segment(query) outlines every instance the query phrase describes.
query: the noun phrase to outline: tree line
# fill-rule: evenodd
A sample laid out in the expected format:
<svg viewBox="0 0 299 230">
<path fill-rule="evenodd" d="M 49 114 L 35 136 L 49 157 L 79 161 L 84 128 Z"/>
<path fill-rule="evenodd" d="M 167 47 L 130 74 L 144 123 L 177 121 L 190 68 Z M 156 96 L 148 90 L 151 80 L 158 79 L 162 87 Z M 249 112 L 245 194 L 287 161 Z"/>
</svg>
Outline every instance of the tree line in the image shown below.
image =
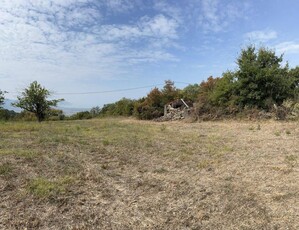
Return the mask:
<svg viewBox="0 0 299 230">
<path fill-rule="evenodd" d="M 299 67 L 290 68 L 288 63 L 283 64 L 283 55 L 277 55 L 274 51 L 264 47 L 257 49 L 253 46 L 249 46 L 242 50 L 236 61 L 237 66 L 236 70 L 224 72 L 221 77 L 215 77 L 211 76 L 206 80 L 199 84 L 189 85 L 181 90 L 176 88 L 171 81 L 166 81 L 164 87 L 161 91 L 157 88 L 152 89 L 147 96 L 137 100 L 132 100 L 124 98 L 117 102 L 111 104 L 105 105 L 99 114 L 100 116 L 123 115 L 130 115 L 135 116 L 141 119 L 152 119 L 163 115 L 163 109 L 165 104 L 177 99 L 183 98 L 196 104 L 194 114 L 198 117 L 215 117 L 236 116 L 246 112 L 270 112 L 287 104 L 286 109 L 291 110 L 298 105 L 299 85 Z"/>
<path fill-rule="evenodd" d="M 182 98 L 187 101 L 196 105 L 194 112 L 197 117 L 203 116 L 216 116 L 221 117 L 241 114 L 245 111 L 262 111 L 269 112 L 288 103 L 289 108 L 298 106 L 299 86 L 299 66 L 291 69 L 286 61 L 285 65 L 283 59 L 283 55 L 277 55 L 273 50 L 263 47 L 257 49 L 253 46 L 249 46 L 241 50 L 240 54 L 236 61 L 237 66 L 236 70 L 224 72 L 221 77 L 216 77 L 210 76 L 207 80 L 203 81 L 199 84 L 192 84 L 182 89 L 178 89 L 171 80 L 165 81 L 165 85 L 161 90 L 157 88 L 152 89 L 145 97 L 135 100 L 124 98 L 114 103 L 107 104 L 102 107 L 94 107 L 90 111 L 80 112 L 69 118 L 74 119 L 87 119 L 95 117 L 114 116 L 134 116 L 140 119 L 153 119 L 162 116 L 164 111 L 164 105 L 172 101 Z M 45 119 L 52 113 L 62 117 L 61 113 L 52 109 L 63 99 L 53 100 L 46 100 L 50 95 L 49 91 L 34 81 L 22 94 L 14 105 L 34 114 L 39 122 Z M 4 92 L 0 90 L 0 106 L 4 104 Z"/>
</svg>

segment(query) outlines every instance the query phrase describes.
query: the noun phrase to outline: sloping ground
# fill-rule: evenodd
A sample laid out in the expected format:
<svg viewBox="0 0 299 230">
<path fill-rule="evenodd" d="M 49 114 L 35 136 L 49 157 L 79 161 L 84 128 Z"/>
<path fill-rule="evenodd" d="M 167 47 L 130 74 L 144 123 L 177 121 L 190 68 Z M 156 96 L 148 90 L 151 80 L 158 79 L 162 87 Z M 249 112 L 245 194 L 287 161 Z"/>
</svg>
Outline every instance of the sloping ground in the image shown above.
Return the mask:
<svg viewBox="0 0 299 230">
<path fill-rule="evenodd" d="M 173 122 L 167 123 L 158 123 L 116 119 L 38 123 L 0 123 L 0 229 L 183 229 L 299 229 L 299 157 L 299 127 L 297 123 L 287 123 L 269 122 L 257 123 L 228 121 L 224 122 L 184 123 Z"/>
</svg>

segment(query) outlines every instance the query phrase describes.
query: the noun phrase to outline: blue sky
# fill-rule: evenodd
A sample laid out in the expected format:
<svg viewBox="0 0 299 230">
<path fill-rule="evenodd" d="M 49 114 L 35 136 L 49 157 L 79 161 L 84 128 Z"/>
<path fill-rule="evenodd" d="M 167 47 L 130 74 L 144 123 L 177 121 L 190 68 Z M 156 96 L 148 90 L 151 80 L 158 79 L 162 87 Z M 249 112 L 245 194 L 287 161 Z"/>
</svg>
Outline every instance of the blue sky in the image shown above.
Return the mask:
<svg viewBox="0 0 299 230">
<path fill-rule="evenodd" d="M 5 97 L 13 99 L 35 79 L 54 93 L 54 97 L 67 99 L 63 106 L 87 108 L 116 101 L 123 97 L 138 98 L 144 96 L 150 91 L 151 87 L 136 90 L 97 94 L 78 95 L 62 94 L 67 93 L 98 92 L 163 84 L 168 79 L 178 82 L 200 83 L 211 75 L 219 76 L 227 70 L 236 69 L 235 61 L 241 49 L 250 44 L 269 47 L 279 54 L 284 53 L 284 60 L 289 61 L 291 68 L 299 64 L 299 32 L 298 28 L 299 16 L 299 1 L 295 0 L 280 1 L 276 0 L 113 0 L 2 0 L 0 6 L 0 89 L 10 92 Z M 176 83 L 177 88 L 184 88 L 186 84 Z"/>
</svg>

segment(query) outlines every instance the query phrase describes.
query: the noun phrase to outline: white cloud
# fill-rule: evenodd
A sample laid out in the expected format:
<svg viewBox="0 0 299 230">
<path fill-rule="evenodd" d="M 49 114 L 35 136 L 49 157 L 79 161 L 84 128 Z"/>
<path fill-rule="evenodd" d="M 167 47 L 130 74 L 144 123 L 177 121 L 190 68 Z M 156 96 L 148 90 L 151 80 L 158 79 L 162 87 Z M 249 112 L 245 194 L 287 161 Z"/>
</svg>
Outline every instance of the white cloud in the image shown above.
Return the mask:
<svg viewBox="0 0 299 230">
<path fill-rule="evenodd" d="M 164 16 L 160 14 L 161 15 L 158 15 L 153 18 L 146 17 L 142 18 L 141 26 L 145 34 L 147 34 L 150 36 L 160 37 L 177 38 L 177 32 L 178 24 L 175 20 L 167 18 Z"/>
<path fill-rule="evenodd" d="M 203 0 L 202 3 L 202 14 L 199 19 L 199 23 L 203 26 L 204 29 L 211 30 L 217 32 L 220 30 L 221 30 L 222 25 L 220 20 L 221 20 L 218 13 L 218 1 L 216 0 L 206 1 L 208 0 Z"/>
<path fill-rule="evenodd" d="M 117 12 L 125 12 L 130 10 L 134 8 L 135 4 L 135 2 L 131 0 L 109 0 L 107 1 L 106 2 L 107 5 L 112 11 Z"/>
<path fill-rule="evenodd" d="M 199 14 L 198 21 L 199 26 L 203 29 L 203 31 L 207 33 L 210 32 L 218 32 L 225 31 L 229 25 L 238 19 L 245 18 L 245 13 L 248 6 L 246 1 L 242 2 L 234 2 L 228 3 L 224 1 L 216 0 L 201 0 L 201 4 L 199 8 L 197 0 L 195 5 L 194 3 L 192 6 L 197 12 L 195 13 Z"/>
<path fill-rule="evenodd" d="M 1 84 L 8 91 L 14 92 L 15 88 L 22 89 L 32 81 L 37 80 L 54 91 L 74 92 L 83 90 L 83 82 L 91 82 L 95 79 L 99 80 L 123 78 L 132 75 L 131 69 L 137 70 L 140 64 L 149 62 L 172 61 L 179 60 L 173 54 L 169 52 L 167 48 L 177 46 L 179 24 L 177 20 L 162 11 L 148 16 L 141 16 L 134 21 L 112 24 L 108 20 L 112 13 L 129 11 L 133 6 L 131 1 L 125 0 L 103 1 L 81 0 L 5 0 L 1 3 L 0 14 L 0 75 L 11 77 L 5 80 L 5 85 Z M 100 91 L 94 83 L 89 90 Z"/>
<path fill-rule="evenodd" d="M 270 40 L 276 39 L 277 37 L 277 32 L 273 30 L 257 30 L 259 31 L 254 31 L 247 33 L 244 35 L 245 39 L 246 39 L 255 43 L 258 42 L 266 42 Z"/>
<path fill-rule="evenodd" d="M 57 0 L 46 3 L 43 1 L 5 1 L 4 6 L 0 10 L 0 19 L 2 22 L 0 25 L 0 40 L 2 44 L 0 48 L 0 52 L 6 59 L 15 60 L 39 59 L 50 60 L 55 64 L 58 57 L 68 57 L 67 62 L 71 63 L 74 61 L 90 59 L 90 57 L 103 62 L 113 59 L 119 61 L 123 50 L 131 47 L 131 53 L 136 53 L 131 43 L 143 41 L 143 48 L 140 53 L 145 53 L 147 48 L 150 48 L 148 53 L 152 53 L 151 46 L 153 39 L 158 43 L 168 41 L 170 45 L 173 39 L 177 39 L 177 33 L 178 25 L 176 21 L 161 14 L 151 17 L 143 17 L 135 23 L 118 25 L 116 24 L 108 24 L 104 25 L 102 22 L 102 13 L 93 5 L 85 6 L 89 1 L 80 0 L 75 0 L 61 1 Z M 114 7 L 126 3 L 123 1 L 109 1 L 109 6 Z M 58 61 L 63 64 L 67 59 Z M 156 50 L 161 52 L 166 50 Z M 154 56 L 159 59 L 159 55 Z"/>
<path fill-rule="evenodd" d="M 290 42 L 286 42 L 280 43 L 275 46 L 275 50 L 280 53 L 289 53 L 287 54 L 294 53 L 299 53 L 299 43 L 298 43 L 291 41 Z"/>
<path fill-rule="evenodd" d="M 183 21 L 183 17 L 182 8 L 173 4 L 171 5 L 164 0 L 159 0 L 154 3 L 154 8 L 160 12 L 167 15 L 167 16 L 172 18 L 176 20 L 178 23 L 182 23 Z"/>
<path fill-rule="evenodd" d="M 152 38 L 159 39 L 175 39 L 178 37 L 177 30 L 179 26 L 175 20 L 168 18 L 163 15 L 159 14 L 151 18 L 147 16 L 142 17 L 136 24 L 130 25 L 105 25 L 97 29 L 97 33 L 99 34 L 101 39 L 108 41 L 114 41 L 125 40 L 134 41 L 146 38 L 148 39 Z"/>
</svg>

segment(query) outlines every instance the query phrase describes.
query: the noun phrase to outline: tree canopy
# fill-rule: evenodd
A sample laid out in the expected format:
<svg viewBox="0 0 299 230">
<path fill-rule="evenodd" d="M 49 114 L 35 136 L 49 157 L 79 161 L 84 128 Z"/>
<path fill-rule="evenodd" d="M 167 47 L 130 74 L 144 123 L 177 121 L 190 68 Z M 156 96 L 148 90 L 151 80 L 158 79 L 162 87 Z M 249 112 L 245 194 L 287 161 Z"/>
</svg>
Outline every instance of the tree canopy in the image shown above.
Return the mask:
<svg viewBox="0 0 299 230">
<path fill-rule="evenodd" d="M 281 104 L 286 98 L 292 97 L 293 91 L 294 79 L 288 73 L 289 69 L 288 65 L 282 66 L 283 56 L 277 56 L 274 51 L 268 49 L 263 47 L 256 51 L 255 47 L 250 46 L 241 51 L 239 58 L 237 59 L 238 69 L 234 74 L 234 78 L 236 81 L 236 93 L 238 97 L 238 104 L 241 106 L 245 106 L 263 108 L 267 108 L 274 103 Z"/>
<path fill-rule="evenodd" d="M 46 99 L 52 94 L 44 87 L 42 87 L 36 80 L 29 85 L 29 87 L 24 90 L 21 95 L 17 97 L 18 101 L 16 103 L 12 103 L 13 106 L 21 108 L 29 112 L 30 112 L 34 113 L 37 118 L 39 122 L 43 121 L 50 110 L 51 107 L 55 107 L 56 106 L 58 102 L 63 101 L 63 99 L 49 100 Z"/>
<path fill-rule="evenodd" d="M 221 107 L 225 109 L 231 106 L 237 106 L 239 111 L 246 107 L 249 108 L 255 108 L 269 110 L 275 105 L 273 104 L 280 105 L 287 99 L 293 99 L 298 96 L 299 74 L 299 67 L 290 70 L 288 64 L 282 65 L 283 59 L 283 55 L 277 56 L 274 51 L 263 47 L 257 50 L 254 46 L 249 46 L 242 50 L 236 62 L 238 66 L 237 70 L 225 72 L 220 78 L 213 78 L 211 77 L 201 83 L 200 87 L 199 100 L 209 104 L 209 105 Z"/>
</svg>

